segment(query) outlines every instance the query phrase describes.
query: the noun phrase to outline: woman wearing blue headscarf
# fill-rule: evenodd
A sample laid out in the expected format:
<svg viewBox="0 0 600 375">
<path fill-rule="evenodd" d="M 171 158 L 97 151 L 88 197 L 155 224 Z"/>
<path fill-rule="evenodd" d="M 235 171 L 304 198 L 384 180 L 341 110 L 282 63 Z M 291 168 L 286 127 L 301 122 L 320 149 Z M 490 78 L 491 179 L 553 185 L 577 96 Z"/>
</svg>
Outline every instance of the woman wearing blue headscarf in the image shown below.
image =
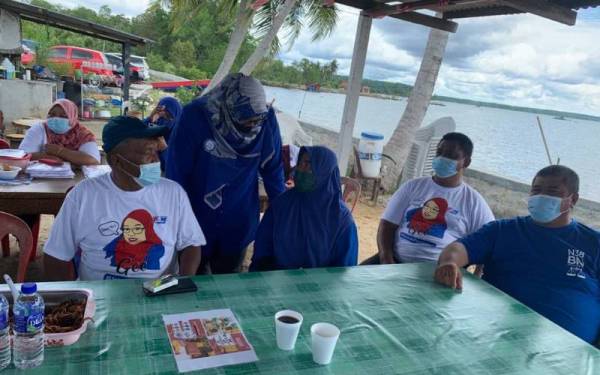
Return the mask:
<svg viewBox="0 0 600 375">
<path fill-rule="evenodd" d="M 159 126 L 165 126 L 170 130 L 164 137 L 168 146 L 171 135 L 173 129 L 180 119 L 183 109 L 181 104 L 176 98 L 170 97 L 162 97 L 159 101 L 156 107 L 150 115 L 143 121 L 147 124 L 151 124 Z M 165 149 L 159 153 L 161 168 L 164 171 L 166 167 L 166 162 L 167 150 Z"/>
<path fill-rule="evenodd" d="M 357 264 L 358 248 L 357 230 L 351 214 L 342 199 L 339 171 L 335 154 L 326 147 L 302 147 L 294 176 L 295 187 L 277 198 L 268 209 L 259 226 L 255 242 L 251 270 L 257 271 L 304 268 L 346 266 L 353 266 Z"/>
<path fill-rule="evenodd" d="M 285 190 L 281 154 L 281 137 L 274 110 L 267 106 L 263 87 L 257 79 L 239 73 L 228 76 L 208 94 L 185 106 L 179 123 L 172 133 L 168 149 L 167 166 L 167 177 L 181 184 L 188 194 L 195 214 L 206 236 L 207 245 L 203 247 L 199 273 L 228 273 L 238 271 L 245 255 L 246 248 L 254 239 L 259 220 L 259 204 L 258 185 L 259 173 L 263 180 L 265 189 L 271 201 Z"/>
</svg>

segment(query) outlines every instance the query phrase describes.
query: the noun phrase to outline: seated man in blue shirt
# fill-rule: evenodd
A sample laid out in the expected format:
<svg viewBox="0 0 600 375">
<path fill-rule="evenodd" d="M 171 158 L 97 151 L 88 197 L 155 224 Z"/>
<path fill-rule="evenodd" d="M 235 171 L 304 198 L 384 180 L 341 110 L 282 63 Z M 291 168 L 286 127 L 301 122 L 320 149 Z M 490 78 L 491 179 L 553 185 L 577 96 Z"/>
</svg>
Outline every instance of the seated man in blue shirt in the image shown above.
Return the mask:
<svg viewBox="0 0 600 375">
<path fill-rule="evenodd" d="M 484 264 L 483 279 L 587 342 L 596 343 L 600 335 L 600 233 L 572 219 L 572 210 L 578 200 L 579 178 L 575 172 L 564 166 L 553 165 L 539 171 L 533 181 L 528 206 L 530 216 L 491 222 L 476 232 L 449 245 L 440 256 L 434 278 L 437 282 L 456 289 L 462 289 L 462 275 L 459 269 L 469 264 Z"/>
</svg>

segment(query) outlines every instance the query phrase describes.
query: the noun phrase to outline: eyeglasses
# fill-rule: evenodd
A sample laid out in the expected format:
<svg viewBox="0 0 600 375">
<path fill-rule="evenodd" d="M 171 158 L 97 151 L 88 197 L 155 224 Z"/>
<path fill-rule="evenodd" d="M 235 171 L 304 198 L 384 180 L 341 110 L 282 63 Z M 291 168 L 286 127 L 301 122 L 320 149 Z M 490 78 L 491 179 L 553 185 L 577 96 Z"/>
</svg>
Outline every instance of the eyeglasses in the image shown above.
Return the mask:
<svg viewBox="0 0 600 375">
<path fill-rule="evenodd" d="M 140 234 L 144 232 L 145 230 L 146 229 L 142 226 L 138 226 L 133 228 L 125 227 L 121 228 L 123 233 L 126 234 Z"/>
</svg>

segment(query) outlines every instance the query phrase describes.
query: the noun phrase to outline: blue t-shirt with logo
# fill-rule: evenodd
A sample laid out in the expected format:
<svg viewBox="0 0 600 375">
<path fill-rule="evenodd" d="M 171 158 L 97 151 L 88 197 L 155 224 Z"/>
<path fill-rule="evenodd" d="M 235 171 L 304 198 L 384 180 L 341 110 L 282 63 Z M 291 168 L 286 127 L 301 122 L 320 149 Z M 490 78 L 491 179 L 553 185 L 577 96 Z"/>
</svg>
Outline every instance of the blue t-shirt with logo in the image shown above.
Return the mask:
<svg viewBox="0 0 600 375">
<path fill-rule="evenodd" d="M 549 228 L 538 225 L 529 217 L 520 217 L 512 219 L 496 221 L 489 223 L 476 232 L 460 240 L 467 250 L 470 264 L 484 264 L 483 279 L 587 342 L 594 343 L 599 339 L 600 330 L 600 233 L 574 220 L 567 226 L 559 228 Z"/>
</svg>

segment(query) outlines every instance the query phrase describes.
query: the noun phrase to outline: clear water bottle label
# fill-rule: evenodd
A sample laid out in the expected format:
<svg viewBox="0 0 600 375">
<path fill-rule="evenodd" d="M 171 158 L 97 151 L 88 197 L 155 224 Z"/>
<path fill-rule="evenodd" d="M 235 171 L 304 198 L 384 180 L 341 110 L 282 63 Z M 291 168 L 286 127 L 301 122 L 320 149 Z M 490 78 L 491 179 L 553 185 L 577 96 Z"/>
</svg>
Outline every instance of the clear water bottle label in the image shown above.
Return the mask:
<svg viewBox="0 0 600 375">
<path fill-rule="evenodd" d="M 19 315 L 15 317 L 15 328 L 18 333 L 33 333 L 39 331 L 43 328 L 44 324 L 44 312 L 36 312 L 28 316 L 23 315 Z"/>
<path fill-rule="evenodd" d="M 8 326 L 8 311 L 0 311 L 0 330 L 3 330 L 7 328 Z"/>
</svg>

